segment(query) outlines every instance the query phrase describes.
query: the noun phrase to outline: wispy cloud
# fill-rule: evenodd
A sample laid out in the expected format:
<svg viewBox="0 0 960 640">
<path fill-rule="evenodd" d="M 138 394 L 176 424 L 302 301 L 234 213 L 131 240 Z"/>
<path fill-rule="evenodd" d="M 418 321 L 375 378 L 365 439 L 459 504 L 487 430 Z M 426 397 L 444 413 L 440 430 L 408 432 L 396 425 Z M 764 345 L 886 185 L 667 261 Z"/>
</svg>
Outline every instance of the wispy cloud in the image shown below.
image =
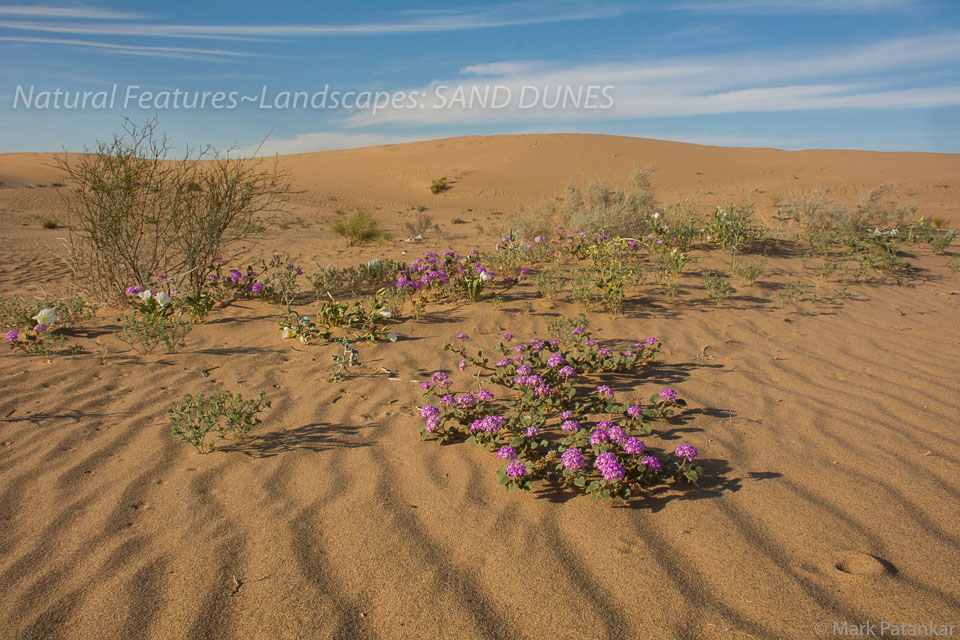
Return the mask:
<svg viewBox="0 0 960 640">
<path fill-rule="evenodd" d="M 85 7 L 51 6 L 44 7 L 16 5 L 17 6 L 0 6 L 0 15 L 16 17 L 37 18 L 57 18 L 103 20 L 137 20 L 149 17 L 145 14 L 128 12 L 121 12 Z"/>
<path fill-rule="evenodd" d="M 231 50 L 160 46 L 132 45 L 125 45 L 84 40 L 49 38 L 38 38 L 9 36 L 0 36 L 0 41 L 64 45 L 86 48 L 109 54 L 197 60 L 201 61 L 212 60 L 221 60 L 225 58 L 236 58 L 263 57 L 258 54 L 254 54 Z"/>
<path fill-rule="evenodd" d="M 916 80 L 919 71 L 943 66 L 944 61 L 960 59 L 960 34 L 946 33 L 934 36 L 890 40 L 827 54 L 796 51 L 775 53 L 760 51 L 713 58 L 672 58 L 573 66 L 560 64 L 509 62 L 471 65 L 462 69 L 463 76 L 449 81 L 438 80 L 415 90 L 427 96 L 424 109 L 384 109 L 377 113 L 359 112 L 348 118 L 348 126 L 359 127 L 388 122 L 425 125 L 474 123 L 537 122 L 546 119 L 563 122 L 603 121 L 746 112 L 802 111 L 819 109 L 940 107 L 960 104 L 960 86 L 948 83 L 926 85 Z M 611 109 L 555 108 L 519 108 L 518 97 L 525 87 L 535 87 L 553 97 L 558 87 L 583 87 L 591 85 L 611 85 L 615 104 Z M 483 96 L 498 86 L 508 88 L 515 100 L 506 108 L 492 109 L 479 102 L 473 107 L 453 103 L 450 99 L 456 86 Z"/>
<path fill-rule="evenodd" d="M 137 22 L 105 23 L 86 23 L 12 20 L 0 21 L 0 27 L 15 30 L 53 33 L 119 36 L 238 39 L 245 38 L 380 35 L 462 31 L 615 17 L 627 11 L 619 5 L 603 4 L 521 2 L 452 10 L 408 11 L 395 14 L 396 19 L 342 24 L 299 24 L 207 25 L 145 23 Z M 24 13 L 24 17 L 57 17 L 55 13 L 32 14 Z"/>
<path fill-rule="evenodd" d="M 921 0 L 738 0 L 695 0 L 684 2 L 676 2 L 669 5 L 669 9 L 719 14 L 723 13 L 746 14 L 819 13 L 823 14 L 897 12 L 910 11 L 925 3 Z"/>
</svg>

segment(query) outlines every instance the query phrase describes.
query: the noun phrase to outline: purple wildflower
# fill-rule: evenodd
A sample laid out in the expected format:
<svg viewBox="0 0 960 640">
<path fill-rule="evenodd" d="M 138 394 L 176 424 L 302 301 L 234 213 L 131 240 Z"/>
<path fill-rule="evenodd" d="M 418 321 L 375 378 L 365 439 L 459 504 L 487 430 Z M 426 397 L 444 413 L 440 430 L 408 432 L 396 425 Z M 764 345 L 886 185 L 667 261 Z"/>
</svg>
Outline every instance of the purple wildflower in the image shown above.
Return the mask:
<svg viewBox="0 0 960 640">
<path fill-rule="evenodd" d="M 541 433 L 540 428 L 536 426 L 530 426 L 525 430 L 524 435 L 529 438 L 535 437 Z"/>
<path fill-rule="evenodd" d="M 649 472 L 653 473 L 658 472 L 662 470 L 662 466 L 660 462 L 656 457 L 652 456 L 644 456 L 641 460 L 641 464 L 646 467 Z"/>
<path fill-rule="evenodd" d="M 241 280 L 242 276 L 241 272 L 235 269 L 231 269 L 229 278 L 232 282 L 236 283 Z"/>
<path fill-rule="evenodd" d="M 698 455 L 696 448 L 689 444 L 680 444 L 675 451 L 675 455 L 686 460 L 688 462 L 692 462 Z"/>
<path fill-rule="evenodd" d="M 509 341 L 514 337 L 512 334 L 506 333 L 501 336 L 506 340 Z"/>
<path fill-rule="evenodd" d="M 594 464 L 594 467 L 600 470 L 604 479 L 609 482 L 618 481 L 622 479 L 626 474 L 626 470 L 619 462 L 616 456 L 613 452 L 605 452 L 598 455 L 597 459 Z"/>
<path fill-rule="evenodd" d="M 518 479 L 528 474 L 527 466 L 519 460 L 515 460 L 508 465 L 506 469 L 506 475 L 514 479 Z"/>
<path fill-rule="evenodd" d="M 453 396 L 448 394 L 442 397 L 438 403 L 442 406 L 451 406 L 455 404 L 455 400 Z"/>
<path fill-rule="evenodd" d="M 575 420 L 569 419 L 562 422 L 560 426 L 561 430 L 567 432 L 574 432 L 578 431 L 581 427 L 580 423 Z"/>
<path fill-rule="evenodd" d="M 461 373 L 464 369 L 466 365 L 466 361 L 465 359 L 461 359 L 458 364 L 458 368 Z"/>
<path fill-rule="evenodd" d="M 564 362 L 564 357 L 561 353 L 556 353 L 551 355 L 548 359 L 548 365 L 553 368 L 561 366 Z"/>
<path fill-rule="evenodd" d="M 430 389 L 432 382 L 428 380 L 423 382 L 420 384 L 421 389 L 426 390 Z"/>
<path fill-rule="evenodd" d="M 551 390 L 550 386 L 545 384 L 541 384 L 536 387 L 534 393 L 535 397 L 547 397 L 551 394 Z"/>
<path fill-rule="evenodd" d="M 456 339 L 463 340 L 468 340 L 469 338 L 470 337 L 466 334 L 464 333 L 460 333 L 455 336 Z"/>
<path fill-rule="evenodd" d="M 577 327 L 573 329 L 569 332 L 573 335 L 575 335 L 580 336 L 584 334 L 584 330 L 581 328 Z"/>
<path fill-rule="evenodd" d="M 573 416 L 573 412 L 569 410 L 566 410 L 561 413 L 560 419 L 561 417 L 561 420 L 568 420 L 572 418 Z"/>
<path fill-rule="evenodd" d="M 428 433 L 434 433 L 441 423 L 439 417 L 431 417 L 426 420 L 425 429 Z"/>
<path fill-rule="evenodd" d="M 425 405 L 420 411 L 421 418 L 426 419 L 433 417 L 439 417 L 440 413 L 439 408 L 434 405 Z"/>
<path fill-rule="evenodd" d="M 131 286 L 126 289 L 126 295 L 137 295 L 144 291 L 144 288 L 140 286 Z"/>
<path fill-rule="evenodd" d="M 435 372 L 431 377 L 432 383 L 437 385 L 439 388 L 444 389 L 448 387 L 452 384 L 452 381 L 446 373 L 442 372 Z"/>
<path fill-rule="evenodd" d="M 598 350 L 598 354 L 601 356 L 608 356 L 612 355 L 612 351 L 606 348 L 602 348 Z"/>
<path fill-rule="evenodd" d="M 636 455 L 643 454 L 646 450 L 645 443 L 638 438 L 634 437 L 630 437 L 622 444 L 625 452 L 632 455 Z"/>
<path fill-rule="evenodd" d="M 516 460 L 518 456 L 517 452 L 513 447 L 509 446 L 503 446 L 496 452 L 496 456 L 501 459 L 508 460 Z"/>
<path fill-rule="evenodd" d="M 614 426 L 609 427 L 607 431 L 611 442 L 619 445 L 623 445 L 626 439 L 626 434 L 625 430 L 621 427 L 617 425 L 612 425 Z"/>
<path fill-rule="evenodd" d="M 597 342 L 594 340 L 590 339 L 585 342 L 586 345 L 591 347 L 597 345 Z"/>
<path fill-rule="evenodd" d="M 464 408 L 471 407 L 475 405 L 475 399 L 473 395 L 467 391 L 456 396 L 456 401 L 459 407 Z"/>
<path fill-rule="evenodd" d="M 6 340 L 11 343 L 19 339 L 19 332 L 16 330 L 11 330 L 6 333 Z"/>
<path fill-rule="evenodd" d="M 255 282 L 252 286 L 251 288 L 251 292 L 255 294 L 259 294 L 263 290 L 264 284 L 261 282 Z"/>
<path fill-rule="evenodd" d="M 606 385 L 601 385 L 597 387 L 597 391 L 598 395 L 602 398 L 608 398 L 612 399 L 614 397 L 614 393 L 610 387 Z"/>
<path fill-rule="evenodd" d="M 39 323 L 34 326 L 34 330 L 38 332 L 43 332 L 47 331 L 48 327 L 47 325 L 42 323 Z"/>
<path fill-rule="evenodd" d="M 664 388 L 659 394 L 660 399 L 670 403 L 676 402 L 677 398 L 675 389 L 669 388 Z"/>
<path fill-rule="evenodd" d="M 492 401 L 494 398 L 494 394 L 490 391 L 486 389 L 482 389 L 475 394 L 475 397 L 478 402 L 483 402 Z"/>
<path fill-rule="evenodd" d="M 571 470 L 577 470 L 584 467 L 585 463 L 582 453 L 579 449 L 573 448 L 565 450 L 561 457 L 561 463 L 564 468 Z"/>
<path fill-rule="evenodd" d="M 630 406 L 626 412 L 628 417 L 635 419 L 640 418 L 643 414 L 643 409 L 638 406 Z"/>
<path fill-rule="evenodd" d="M 608 431 L 606 429 L 598 428 L 593 430 L 591 434 L 590 442 L 592 447 L 597 447 L 606 442 L 609 442 L 610 438 Z"/>
<path fill-rule="evenodd" d="M 504 359 L 497 361 L 496 366 L 499 367 L 505 367 L 510 365 L 511 361 L 507 359 Z"/>
<path fill-rule="evenodd" d="M 215 274 L 209 274 L 208 279 L 212 282 L 218 282 L 219 280 L 219 276 Z"/>
<path fill-rule="evenodd" d="M 529 376 L 532 372 L 532 367 L 526 363 L 521 365 L 516 368 L 516 373 L 521 376 Z"/>
<path fill-rule="evenodd" d="M 650 346 L 654 346 L 657 342 L 657 338 L 653 337 L 650 337 L 646 338 L 645 343 Z"/>
<path fill-rule="evenodd" d="M 559 370 L 558 374 L 562 377 L 569 378 L 576 377 L 577 373 L 573 367 L 566 365 Z"/>
</svg>

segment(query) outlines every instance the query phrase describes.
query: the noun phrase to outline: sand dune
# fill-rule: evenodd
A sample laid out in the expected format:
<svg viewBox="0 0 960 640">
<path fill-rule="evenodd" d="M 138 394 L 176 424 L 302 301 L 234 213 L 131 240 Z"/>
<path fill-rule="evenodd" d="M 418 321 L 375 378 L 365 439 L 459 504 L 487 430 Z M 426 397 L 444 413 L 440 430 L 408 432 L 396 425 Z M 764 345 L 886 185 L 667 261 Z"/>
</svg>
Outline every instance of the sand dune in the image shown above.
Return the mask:
<svg viewBox="0 0 960 640">
<path fill-rule="evenodd" d="M 666 384 L 680 389 L 691 409 L 647 441 L 661 448 L 689 441 L 703 453 L 706 475 L 699 490 L 659 492 L 626 506 L 541 492 L 507 494 L 496 483 L 497 460 L 470 444 L 439 446 L 418 440 L 418 381 L 431 371 L 456 367 L 439 349 L 460 330 L 486 348 L 506 329 L 519 336 L 543 335 L 545 318 L 578 312 L 574 305 L 537 303 L 537 314 L 520 311 L 536 291 L 527 284 L 498 311 L 485 303 L 440 307 L 400 325 L 400 342 L 361 346 L 362 376 L 338 383 L 327 381 L 332 346 L 305 347 L 278 340 L 275 306 L 247 300 L 219 310 L 190 334 L 183 354 L 137 356 L 109 333 L 118 327 L 116 310 L 101 310 L 95 325 L 72 338 L 89 353 L 52 360 L 4 352 L 0 358 L 0 629 L 13 638 L 460 638 L 811 638 L 817 621 L 960 624 L 960 532 L 960 437 L 958 433 L 960 280 L 926 246 L 916 250 L 915 273 L 896 282 L 851 284 L 848 296 L 780 308 L 772 287 L 804 271 L 802 258 L 770 256 L 770 276 L 738 290 L 722 310 L 711 305 L 695 272 L 684 276 L 681 295 L 670 301 L 650 285 L 641 288 L 619 317 L 597 312 L 591 326 L 599 339 L 660 337 L 664 363 L 643 378 L 619 380 L 616 393 L 644 399 Z M 302 254 L 303 262 L 352 264 L 380 256 L 409 259 L 424 249 L 489 247 L 499 219 L 554 193 L 572 176 L 624 178 L 635 162 L 655 164 L 655 183 L 665 200 L 682 197 L 722 198 L 827 185 L 846 198 L 887 181 L 929 213 L 958 220 L 958 155 L 728 149 L 600 136 L 557 135 L 467 138 L 280 158 L 296 178 L 295 224 L 274 225 L 255 256 L 277 247 Z M 56 259 L 62 231 L 40 229 L 36 221 L 60 212 L 53 190 L 16 186 L 41 182 L 36 155 L 0 155 L 0 220 L 2 293 L 68 289 L 70 272 Z M 171 436 L 164 409 L 182 394 L 221 391 L 266 392 L 273 405 L 248 441 L 202 457 Z M 421 202 L 441 222 L 444 238 L 348 249 L 324 227 L 334 208 L 372 205 L 395 231 Z M 456 181 L 450 192 L 433 197 L 425 187 L 441 174 Z M 703 268 L 722 266 L 718 252 L 700 252 Z M 95 339 L 109 348 L 103 365 Z"/>
</svg>

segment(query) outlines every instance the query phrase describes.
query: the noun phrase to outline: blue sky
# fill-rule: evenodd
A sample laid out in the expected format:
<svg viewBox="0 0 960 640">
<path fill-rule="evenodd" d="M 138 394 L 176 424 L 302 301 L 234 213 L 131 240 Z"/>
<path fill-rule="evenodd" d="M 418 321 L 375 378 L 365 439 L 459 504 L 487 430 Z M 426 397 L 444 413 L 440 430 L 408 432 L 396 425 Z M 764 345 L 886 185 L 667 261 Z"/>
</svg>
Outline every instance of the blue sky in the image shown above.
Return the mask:
<svg viewBox="0 0 960 640">
<path fill-rule="evenodd" d="M 252 149 L 285 153 L 477 134 L 579 132 L 638 136 L 718 145 L 960 152 L 960 2 L 953 0 L 680 0 L 676 2 L 578 2 L 555 0 L 500 3 L 417 2 L 400 9 L 395 2 L 337 3 L 278 1 L 254 4 L 222 0 L 209 2 L 0 3 L 0 152 L 78 150 L 110 137 L 126 116 L 140 123 L 154 116 L 176 143 Z M 333 92 L 370 97 L 344 108 L 328 100 Z M 217 108 L 201 100 L 202 92 L 225 94 Z M 68 107 L 88 91 L 88 107 Z M 377 99 L 395 103 L 372 110 Z M 568 102 L 554 106 L 557 90 Z"/>
</svg>

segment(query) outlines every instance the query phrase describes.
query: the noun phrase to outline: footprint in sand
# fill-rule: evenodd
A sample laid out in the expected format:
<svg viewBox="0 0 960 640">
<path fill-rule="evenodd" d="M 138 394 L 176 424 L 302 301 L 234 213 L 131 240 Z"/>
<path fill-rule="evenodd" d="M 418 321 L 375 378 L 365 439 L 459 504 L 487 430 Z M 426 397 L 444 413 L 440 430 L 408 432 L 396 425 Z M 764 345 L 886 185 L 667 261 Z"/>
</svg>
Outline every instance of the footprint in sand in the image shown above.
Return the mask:
<svg viewBox="0 0 960 640">
<path fill-rule="evenodd" d="M 855 576 L 876 577 L 896 574 L 896 569 L 892 564 L 881 558 L 865 553 L 851 551 L 842 553 L 834 565 L 835 569 L 842 574 Z"/>
</svg>

